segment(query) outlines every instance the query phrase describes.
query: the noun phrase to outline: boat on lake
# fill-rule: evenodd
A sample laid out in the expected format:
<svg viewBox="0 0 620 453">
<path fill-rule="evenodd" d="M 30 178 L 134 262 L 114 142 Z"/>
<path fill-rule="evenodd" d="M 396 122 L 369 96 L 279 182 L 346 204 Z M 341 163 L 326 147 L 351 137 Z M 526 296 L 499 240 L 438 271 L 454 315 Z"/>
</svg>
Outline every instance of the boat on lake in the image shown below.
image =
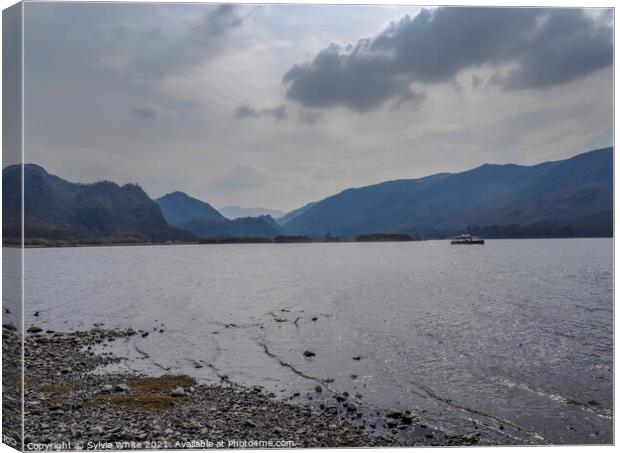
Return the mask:
<svg viewBox="0 0 620 453">
<path fill-rule="evenodd" d="M 460 245 L 460 244 L 471 245 L 479 244 L 482 245 L 485 243 L 484 239 L 476 237 L 474 237 L 468 234 L 462 234 L 457 236 L 456 236 L 451 239 L 451 244 L 455 244 Z"/>
</svg>

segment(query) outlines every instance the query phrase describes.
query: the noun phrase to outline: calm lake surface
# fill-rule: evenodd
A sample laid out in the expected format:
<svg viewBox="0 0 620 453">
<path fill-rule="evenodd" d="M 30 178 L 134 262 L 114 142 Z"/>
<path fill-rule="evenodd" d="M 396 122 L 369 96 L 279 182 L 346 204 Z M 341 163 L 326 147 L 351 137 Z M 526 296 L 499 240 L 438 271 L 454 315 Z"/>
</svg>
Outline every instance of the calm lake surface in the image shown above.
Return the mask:
<svg viewBox="0 0 620 453">
<path fill-rule="evenodd" d="M 561 240 L 489 240 L 485 246 L 452 246 L 446 241 L 387 243 L 212 245 L 30 249 L 25 251 L 26 326 L 33 324 L 56 330 L 85 330 L 100 322 L 106 327 L 144 329 L 151 334 L 106 347 L 131 359 L 120 366 L 151 373 L 186 372 L 205 382 L 215 382 L 223 375 L 240 384 L 265 386 L 279 397 L 304 401 L 318 383 L 311 378 L 334 380 L 327 386 L 336 391 L 358 394 L 366 408 L 411 410 L 430 426 L 461 434 L 481 429 L 486 437 L 505 443 L 612 443 L 613 327 L 613 241 L 609 239 L 569 239 Z M 316 352 L 316 357 L 304 358 L 303 351 Z"/>
</svg>

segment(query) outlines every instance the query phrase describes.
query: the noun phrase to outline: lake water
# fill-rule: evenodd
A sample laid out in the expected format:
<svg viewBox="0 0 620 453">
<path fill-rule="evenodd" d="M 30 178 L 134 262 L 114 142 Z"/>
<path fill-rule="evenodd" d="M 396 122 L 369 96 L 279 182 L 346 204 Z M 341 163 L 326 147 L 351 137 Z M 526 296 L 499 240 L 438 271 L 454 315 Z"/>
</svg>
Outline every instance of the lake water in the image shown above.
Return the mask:
<svg viewBox="0 0 620 453">
<path fill-rule="evenodd" d="M 328 381 L 331 390 L 356 394 L 366 409 L 398 409 L 414 411 L 425 424 L 450 432 L 482 432 L 485 438 L 506 443 L 612 443 L 613 327 L 613 241 L 609 239 L 570 239 L 562 240 L 490 240 L 483 246 L 452 246 L 446 241 L 387 243 L 212 245 L 31 249 L 25 250 L 25 326 L 33 324 L 56 330 L 85 330 L 100 322 L 107 327 L 145 329 L 151 334 L 112 346 L 116 352 L 132 358 L 122 366 L 151 373 L 186 372 L 205 382 L 216 382 L 224 374 L 236 383 L 263 386 L 284 399 L 301 392 L 293 401 L 313 395 L 317 381 Z M 312 351 L 317 355 L 307 359 L 302 352 Z"/>
</svg>

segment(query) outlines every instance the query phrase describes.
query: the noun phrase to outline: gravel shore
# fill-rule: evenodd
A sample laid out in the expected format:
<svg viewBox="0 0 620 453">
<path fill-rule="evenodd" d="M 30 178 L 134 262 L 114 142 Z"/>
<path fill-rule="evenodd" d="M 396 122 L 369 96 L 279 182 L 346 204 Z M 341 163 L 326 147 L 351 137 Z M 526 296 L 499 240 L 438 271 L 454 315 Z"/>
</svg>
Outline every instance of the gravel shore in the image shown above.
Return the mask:
<svg viewBox="0 0 620 453">
<path fill-rule="evenodd" d="M 355 447 L 431 445 L 470 445 L 478 443 L 478 437 L 452 436 L 417 425 L 415 416 L 409 413 L 387 413 L 376 423 L 362 423 L 356 409 L 335 399 L 333 404 L 313 408 L 281 401 L 260 388 L 246 388 L 225 381 L 210 385 L 198 384 L 191 376 L 170 374 L 155 377 L 133 374 L 100 374 L 91 372 L 101 366 L 123 360 L 108 353 L 98 353 L 98 344 L 122 339 L 138 334 L 131 329 L 125 331 L 96 329 L 83 332 L 61 333 L 31 328 L 25 338 L 25 416 L 24 445 L 27 450 L 41 449 L 43 445 L 64 450 L 154 449 Z M 18 406 L 4 417 L 4 432 L 19 436 L 19 420 L 14 421 L 20 410 Z M 3 352 L 11 357 L 10 345 L 19 346 L 16 332 L 3 326 Z M 4 390 L 19 401 L 19 393 L 11 392 L 11 381 L 5 379 Z M 15 367 L 19 368 L 19 359 L 14 357 Z M 402 436 L 405 431 L 418 435 Z"/>
<path fill-rule="evenodd" d="M 20 342 L 15 327 L 11 324 L 3 324 L 2 353 L 2 425 L 3 443 L 4 443 L 16 448 L 21 444 L 22 396 L 22 360 Z"/>
</svg>

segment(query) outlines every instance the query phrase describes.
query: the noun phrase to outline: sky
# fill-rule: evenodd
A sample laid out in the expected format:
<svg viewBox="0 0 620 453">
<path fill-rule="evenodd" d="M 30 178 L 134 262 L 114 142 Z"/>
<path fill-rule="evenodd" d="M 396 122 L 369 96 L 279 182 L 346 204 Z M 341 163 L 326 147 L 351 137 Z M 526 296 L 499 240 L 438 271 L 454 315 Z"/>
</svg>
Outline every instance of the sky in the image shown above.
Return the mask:
<svg viewBox="0 0 620 453">
<path fill-rule="evenodd" d="M 560 159 L 612 144 L 613 104 L 613 16 L 611 10 L 500 8 L 431 8 L 382 6 L 26 3 L 24 13 L 24 158 L 69 181 L 90 182 L 106 179 L 121 183 L 138 182 L 153 199 L 177 189 L 217 206 L 260 206 L 287 211 L 344 190 L 394 179 L 421 177 L 432 173 L 462 171 L 487 163 L 533 164 Z"/>
</svg>

